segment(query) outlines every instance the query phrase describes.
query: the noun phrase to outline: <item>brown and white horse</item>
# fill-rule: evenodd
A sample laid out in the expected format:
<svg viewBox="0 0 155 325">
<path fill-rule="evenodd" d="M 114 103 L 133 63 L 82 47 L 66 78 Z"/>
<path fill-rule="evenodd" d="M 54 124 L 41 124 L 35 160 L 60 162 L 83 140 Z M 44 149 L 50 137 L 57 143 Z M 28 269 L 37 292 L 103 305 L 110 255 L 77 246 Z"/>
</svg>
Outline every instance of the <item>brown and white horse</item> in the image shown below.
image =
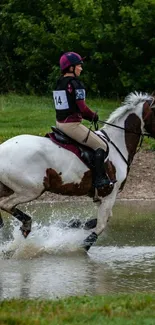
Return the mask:
<svg viewBox="0 0 155 325">
<path fill-rule="evenodd" d="M 44 191 L 48 191 L 65 195 L 73 195 L 77 196 L 88 195 L 92 196 L 92 171 L 74 153 L 63 148 L 44 137 L 29 135 L 19 135 L 8 140 L 0 145 L 0 209 L 6 211 L 22 222 L 21 231 L 26 238 L 31 230 L 31 217 L 16 208 L 17 205 L 23 203 L 31 201 L 39 197 Z M 84 240 L 83 246 L 87 251 L 105 229 L 108 219 L 112 213 L 112 209 L 115 202 L 118 191 L 123 188 L 126 180 L 131 163 L 135 154 L 141 137 L 146 131 L 151 137 L 155 138 L 155 124 L 154 97 L 148 94 L 136 93 L 131 93 L 126 98 L 123 104 L 112 113 L 104 126 L 97 133 L 101 136 L 105 136 L 109 144 L 109 158 L 111 171 L 115 176 L 117 180 L 113 187 L 106 187 L 97 191 L 101 199 L 98 203 L 98 210 L 97 223 L 91 234 Z M 2 217 L 0 217 L 0 224 L 3 225 Z"/>
</svg>

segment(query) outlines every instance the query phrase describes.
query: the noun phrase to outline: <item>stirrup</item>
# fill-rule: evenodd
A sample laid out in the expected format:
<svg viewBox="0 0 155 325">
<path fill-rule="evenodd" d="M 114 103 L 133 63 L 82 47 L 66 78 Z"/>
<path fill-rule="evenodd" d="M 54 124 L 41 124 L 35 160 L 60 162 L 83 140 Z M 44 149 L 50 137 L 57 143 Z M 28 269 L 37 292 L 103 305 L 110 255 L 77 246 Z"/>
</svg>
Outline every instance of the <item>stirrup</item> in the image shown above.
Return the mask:
<svg viewBox="0 0 155 325">
<path fill-rule="evenodd" d="M 114 182 L 110 180 L 107 178 L 108 179 L 104 179 L 100 182 L 101 181 L 97 182 L 94 182 L 94 187 L 98 189 L 103 188 L 105 186 L 113 186 Z"/>
</svg>

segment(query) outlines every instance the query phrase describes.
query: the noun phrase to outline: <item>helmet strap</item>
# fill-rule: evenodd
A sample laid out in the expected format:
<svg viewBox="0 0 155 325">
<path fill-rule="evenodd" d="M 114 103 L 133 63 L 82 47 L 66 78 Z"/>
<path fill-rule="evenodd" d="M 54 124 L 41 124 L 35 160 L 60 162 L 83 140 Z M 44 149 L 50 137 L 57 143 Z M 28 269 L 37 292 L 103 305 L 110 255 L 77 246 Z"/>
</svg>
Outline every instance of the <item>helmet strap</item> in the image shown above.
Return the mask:
<svg viewBox="0 0 155 325">
<path fill-rule="evenodd" d="M 73 73 L 76 78 L 75 70 L 75 66 L 73 66 Z"/>
<path fill-rule="evenodd" d="M 75 69 L 75 65 L 71 65 L 73 66 L 69 66 L 73 68 L 74 69 L 72 70 L 71 72 L 69 68 L 69 73 L 73 73 L 76 78 Z"/>
</svg>

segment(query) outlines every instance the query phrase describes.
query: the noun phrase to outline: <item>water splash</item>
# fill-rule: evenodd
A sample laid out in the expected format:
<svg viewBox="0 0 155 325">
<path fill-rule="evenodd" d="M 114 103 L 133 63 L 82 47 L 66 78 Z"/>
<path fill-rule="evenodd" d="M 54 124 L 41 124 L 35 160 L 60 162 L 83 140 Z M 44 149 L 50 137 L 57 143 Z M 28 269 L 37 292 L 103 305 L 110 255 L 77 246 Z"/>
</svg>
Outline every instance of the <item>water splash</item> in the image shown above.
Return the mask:
<svg viewBox="0 0 155 325">
<path fill-rule="evenodd" d="M 19 224 L 12 222 L 12 238 L 0 244 L 0 259 L 3 258 L 26 259 L 30 259 L 41 256 L 44 254 L 70 254 L 76 252 L 83 252 L 84 254 L 84 249 L 82 247 L 82 243 L 84 239 L 89 233 L 82 229 L 73 229 L 65 227 L 60 227 L 59 222 L 51 223 L 47 225 L 42 225 L 34 221 L 32 230 L 28 237 L 25 239 L 19 230 Z"/>
</svg>

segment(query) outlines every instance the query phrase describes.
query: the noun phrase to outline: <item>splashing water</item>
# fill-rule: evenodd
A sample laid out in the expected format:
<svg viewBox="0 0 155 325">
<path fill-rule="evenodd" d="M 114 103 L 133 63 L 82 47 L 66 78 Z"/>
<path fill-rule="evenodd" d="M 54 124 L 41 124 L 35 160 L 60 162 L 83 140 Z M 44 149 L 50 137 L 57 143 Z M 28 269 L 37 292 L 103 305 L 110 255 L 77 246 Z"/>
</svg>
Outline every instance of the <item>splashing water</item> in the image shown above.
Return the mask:
<svg viewBox="0 0 155 325">
<path fill-rule="evenodd" d="M 53 223 L 53 222 L 48 225 L 42 225 L 36 222 L 33 222 L 32 230 L 28 237 L 25 239 L 22 235 L 16 222 L 12 222 L 12 238 L 7 241 L 0 244 L 0 258 L 29 259 L 42 256 L 44 254 L 66 254 L 64 253 L 70 254 L 76 252 L 85 252 L 82 247 L 82 243 L 84 239 L 89 233 L 83 229 L 73 229 L 65 227 L 65 228 L 60 227 L 59 222 Z"/>
</svg>

